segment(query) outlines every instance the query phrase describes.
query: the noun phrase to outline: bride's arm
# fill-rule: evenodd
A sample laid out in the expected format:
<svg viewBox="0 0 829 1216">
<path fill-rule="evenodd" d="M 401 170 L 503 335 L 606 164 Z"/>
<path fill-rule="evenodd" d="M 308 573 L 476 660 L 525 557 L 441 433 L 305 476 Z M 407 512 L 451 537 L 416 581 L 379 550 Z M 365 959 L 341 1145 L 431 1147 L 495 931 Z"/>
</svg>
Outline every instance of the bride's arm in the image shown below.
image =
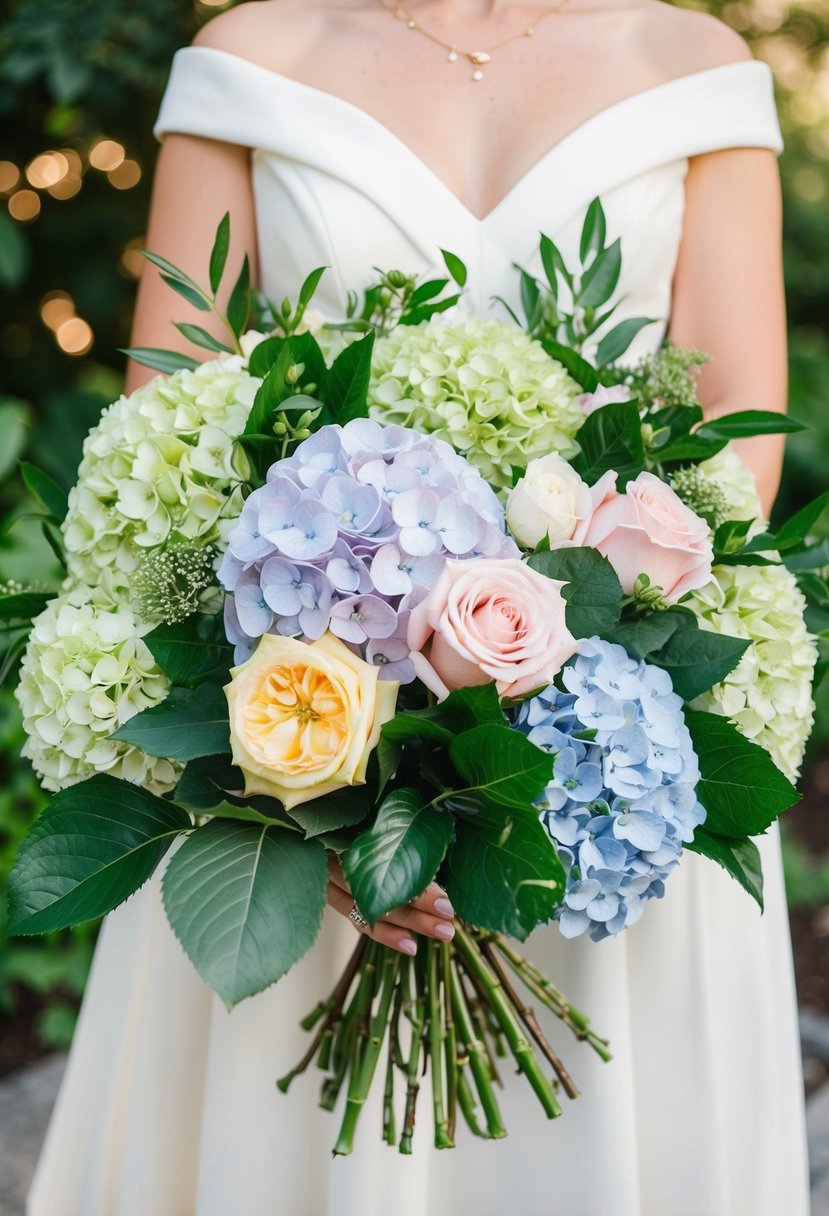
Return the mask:
<svg viewBox="0 0 829 1216">
<path fill-rule="evenodd" d="M 775 153 L 764 149 L 734 149 L 691 158 L 686 185 L 686 214 L 675 277 L 669 337 L 679 346 L 702 348 L 713 357 L 701 372 L 700 397 L 707 417 L 750 408 L 785 411 L 787 402 L 786 326 L 781 243 L 781 198 Z M 757 437 L 737 444 L 737 450 L 754 473 L 766 515 L 770 512 L 779 483 L 783 448 L 782 436 Z"/>
<path fill-rule="evenodd" d="M 221 142 L 185 135 L 169 134 L 161 148 L 155 176 L 145 248 L 169 259 L 201 284 L 207 284 L 208 261 L 217 225 L 227 210 L 231 217 L 231 244 L 224 290 L 228 292 L 245 252 L 251 256 L 253 277 L 256 282 L 256 234 L 248 149 Z M 139 287 L 130 345 L 184 350 L 195 358 L 208 359 L 211 353 L 192 347 L 173 326 L 173 321 L 189 321 L 203 326 L 221 338 L 226 336 L 210 315 L 197 311 L 163 282 L 155 267 L 146 262 Z M 126 391 L 131 392 L 157 373 L 131 362 L 127 374 Z"/>
</svg>

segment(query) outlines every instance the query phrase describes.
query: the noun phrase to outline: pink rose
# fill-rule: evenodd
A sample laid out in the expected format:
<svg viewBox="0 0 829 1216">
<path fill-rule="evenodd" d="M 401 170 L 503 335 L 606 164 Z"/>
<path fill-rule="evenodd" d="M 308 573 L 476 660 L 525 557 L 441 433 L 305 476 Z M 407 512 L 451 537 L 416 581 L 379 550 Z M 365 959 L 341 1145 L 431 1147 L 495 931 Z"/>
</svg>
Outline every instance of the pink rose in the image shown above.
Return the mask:
<svg viewBox="0 0 829 1216">
<path fill-rule="evenodd" d="M 704 585 L 710 580 L 713 554 L 708 524 L 684 504 L 671 488 L 651 473 L 643 472 L 627 485 L 624 493 L 618 493 L 608 479 L 616 476 L 608 473 L 593 487 L 595 507 L 591 516 L 579 524 L 573 539 L 574 544 L 594 547 L 608 558 L 615 570 L 626 594 L 631 594 L 637 577 L 643 573 L 648 575 L 652 585 L 658 585 L 669 602 L 674 603 L 688 592 Z"/>
<path fill-rule="evenodd" d="M 594 392 L 581 394 L 577 399 L 586 417 L 605 405 L 625 402 L 631 399 L 631 393 L 628 387 L 624 385 L 617 385 L 609 386 L 599 385 Z"/>
<path fill-rule="evenodd" d="M 576 642 L 565 625 L 565 602 L 561 594 L 562 583 L 543 576 L 516 559 L 483 560 L 447 560 L 439 578 L 424 600 L 411 611 L 407 639 L 417 677 L 441 699 L 454 689 L 495 681 L 501 695 L 517 696 L 550 683 L 565 661 L 575 652 Z"/>
</svg>

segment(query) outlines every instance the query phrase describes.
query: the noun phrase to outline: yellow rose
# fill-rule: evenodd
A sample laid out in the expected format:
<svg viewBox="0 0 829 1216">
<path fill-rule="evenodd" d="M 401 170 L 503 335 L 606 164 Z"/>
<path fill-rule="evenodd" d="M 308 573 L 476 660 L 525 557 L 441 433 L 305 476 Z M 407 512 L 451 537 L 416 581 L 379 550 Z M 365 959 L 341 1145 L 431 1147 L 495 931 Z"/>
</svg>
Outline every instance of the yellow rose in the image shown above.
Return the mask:
<svg viewBox="0 0 829 1216">
<path fill-rule="evenodd" d="M 225 690 L 230 708 L 230 736 L 233 760 L 245 776 L 245 795 L 262 794 L 278 798 L 287 809 L 346 786 L 364 783 L 369 755 L 378 742 L 381 726 L 394 716 L 399 682 L 378 680 L 379 668 L 352 653 L 339 639 L 328 633 L 311 643 L 269 634 L 264 635 L 251 658 L 231 671 L 232 680 Z"/>
</svg>

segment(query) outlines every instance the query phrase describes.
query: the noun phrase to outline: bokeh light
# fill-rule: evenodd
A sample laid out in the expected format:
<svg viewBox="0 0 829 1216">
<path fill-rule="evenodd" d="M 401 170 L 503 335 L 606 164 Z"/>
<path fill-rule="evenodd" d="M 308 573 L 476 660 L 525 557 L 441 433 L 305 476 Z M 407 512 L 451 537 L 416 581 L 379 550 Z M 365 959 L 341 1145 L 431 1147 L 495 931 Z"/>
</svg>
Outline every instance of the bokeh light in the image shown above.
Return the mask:
<svg viewBox="0 0 829 1216">
<path fill-rule="evenodd" d="M 66 156 L 61 152 L 48 151 L 40 154 L 30 161 L 25 170 L 26 177 L 30 185 L 38 189 L 46 189 L 54 186 L 64 178 L 69 171 L 69 162 Z"/>
<path fill-rule="evenodd" d="M 146 261 L 140 251 L 145 247 L 145 237 L 137 237 L 132 240 L 124 247 L 119 263 L 122 271 L 131 278 L 139 279 Z"/>
<path fill-rule="evenodd" d="M 13 193 L 8 202 L 9 212 L 14 219 L 22 223 L 29 223 L 36 219 L 41 209 L 41 202 L 37 193 L 30 189 L 23 189 Z"/>
<path fill-rule="evenodd" d="M 11 161 L 0 161 L 0 193 L 8 193 L 15 189 L 20 179 L 20 172 L 17 166 Z"/>
<path fill-rule="evenodd" d="M 56 332 L 56 340 L 61 349 L 69 355 L 78 356 L 87 353 L 92 346 L 94 337 L 92 329 L 88 322 L 79 317 L 75 316 L 64 321 L 58 328 Z"/>
<path fill-rule="evenodd" d="M 89 162 L 92 167 L 104 172 L 109 172 L 114 170 L 124 162 L 126 154 L 124 147 L 118 142 L 108 139 L 101 139 L 91 147 L 89 154 Z"/>
<path fill-rule="evenodd" d="M 107 174 L 110 184 L 117 189 L 122 190 L 129 189 L 137 185 L 141 178 L 141 168 L 137 161 L 127 159 Z"/>
<path fill-rule="evenodd" d="M 41 318 L 45 325 L 51 329 L 56 331 L 61 324 L 75 315 L 75 305 L 71 296 L 64 291 L 56 290 L 45 295 L 41 300 L 39 310 Z"/>
</svg>

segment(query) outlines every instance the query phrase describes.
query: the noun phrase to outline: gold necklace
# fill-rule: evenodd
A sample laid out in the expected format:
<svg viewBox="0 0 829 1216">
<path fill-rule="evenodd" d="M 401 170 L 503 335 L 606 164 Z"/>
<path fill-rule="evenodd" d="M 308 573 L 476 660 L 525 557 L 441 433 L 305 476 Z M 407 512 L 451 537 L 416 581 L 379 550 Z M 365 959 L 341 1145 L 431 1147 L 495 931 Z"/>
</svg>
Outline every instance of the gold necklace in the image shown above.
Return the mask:
<svg viewBox="0 0 829 1216">
<path fill-rule="evenodd" d="M 570 0 L 563 0 L 546 10 L 531 24 L 486 50 L 464 50 L 453 44 L 445 41 L 421 25 L 408 10 L 402 0 L 395 0 L 393 7 L 381 0 L 381 5 L 405 23 L 408 29 L 422 35 L 445 50 L 448 62 L 453 63 L 464 57 L 473 67 L 471 81 L 480 82 L 484 77 L 484 68 L 490 61 L 494 52 L 519 39 L 532 36 L 537 26 L 547 17 L 563 9 Z"/>
</svg>

